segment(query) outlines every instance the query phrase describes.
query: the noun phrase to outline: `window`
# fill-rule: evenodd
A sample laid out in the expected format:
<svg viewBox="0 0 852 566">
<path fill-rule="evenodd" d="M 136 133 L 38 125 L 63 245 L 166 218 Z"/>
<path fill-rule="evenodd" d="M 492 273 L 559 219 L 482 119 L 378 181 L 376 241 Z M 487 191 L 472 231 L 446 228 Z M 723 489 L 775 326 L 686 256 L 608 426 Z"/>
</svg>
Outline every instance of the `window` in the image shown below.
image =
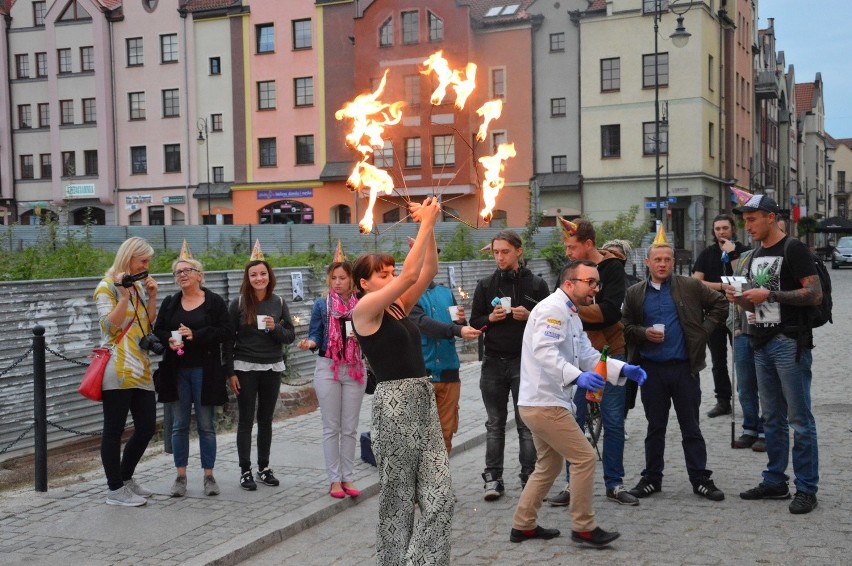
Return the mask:
<svg viewBox="0 0 852 566">
<path fill-rule="evenodd" d="M 295 20 L 292 22 L 293 44 L 293 49 L 295 50 L 312 48 L 312 34 L 311 19 L 304 19 L 302 20 Z"/>
<path fill-rule="evenodd" d="M 656 13 L 656 2 L 659 0 L 643 0 L 643 13 Z M 660 0 L 660 10 L 663 11 L 668 10 L 668 0 Z"/>
<path fill-rule="evenodd" d="M 90 46 L 85 47 L 81 47 L 80 49 L 81 71 L 85 72 L 89 72 L 94 71 L 95 67 L 94 62 L 94 48 Z"/>
<path fill-rule="evenodd" d="M 406 138 L 405 143 L 405 167 L 421 167 L 421 142 L 420 138 Z"/>
<path fill-rule="evenodd" d="M 274 24 L 264 24 L 256 26 L 256 49 L 257 53 L 269 53 L 274 52 L 275 48 L 274 28 Z"/>
<path fill-rule="evenodd" d="M 143 49 L 143 39 L 141 38 L 129 38 L 126 40 L 127 66 L 140 66 L 144 64 Z"/>
<path fill-rule="evenodd" d="M 220 57 L 209 57 L 209 71 L 210 75 L 221 75 L 221 61 Z"/>
<path fill-rule="evenodd" d="M 555 117 L 562 116 L 566 116 L 567 112 L 567 102 L 566 98 L 554 98 L 550 100 L 551 116 Z"/>
<path fill-rule="evenodd" d="M 27 129 L 32 128 L 32 109 L 30 104 L 23 105 L 18 105 L 18 125 L 19 129 Z"/>
<path fill-rule="evenodd" d="M 33 155 L 20 155 L 20 179 L 34 179 L 34 162 Z"/>
<path fill-rule="evenodd" d="M 643 125 L 643 155 L 656 155 L 656 148 L 657 134 L 654 122 L 645 122 Z M 668 154 L 668 129 L 661 121 L 659 131 L 659 145 L 661 154 Z"/>
<path fill-rule="evenodd" d="M 220 183 L 224 182 L 224 166 L 214 166 L 212 168 L 213 182 Z"/>
<path fill-rule="evenodd" d="M 134 146 L 130 148 L 131 158 L 131 174 L 147 174 L 147 146 Z"/>
<path fill-rule="evenodd" d="M 379 46 L 384 47 L 393 46 L 393 22 L 392 18 L 388 18 L 379 28 Z"/>
<path fill-rule="evenodd" d="M 414 44 L 419 43 L 419 12 L 415 11 L 401 12 L 402 28 L 402 44 Z"/>
<path fill-rule="evenodd" d="M 36 77 L 41 78 L 47 76 L 47 53 L 43 52 L 35 53 L 36 59 Z"/>
<path fill-rule="evenodd" d="M 602 158 L 620 157 L 620 125 L 601 125 L 601 154 Z"/>
<path fill-rule="evenodd" d="M 72 72 L 72 60 L 71 49 L 67 48 L 62 49 L 57 50 L 59 69 L 59 74 L 66 74 Z"/>
<path fill-rule="evenodd" d="M 649 55 L 643 55 L 643 87 L 655 87 L 655 59 L 653 54 Z M 659 86 L 667 86 L 669 81 L 668 53 L 660 53 L 657 60 L 657 68 L 656 72 L 659 78 Z"/>
<path fill-rule="evenodd" d="M 399 222 L 401 217 L 400 208 L 396 207 L 387 212 L 383 213 L 382 222 L 387 224 Z"/>
<path fill-rule="evenodd" d="M 261 138 L 258 140 L 259 146 L 260 167 L 272 167 L 277 166 L 277 138 Z"/>
<path fill-rule="evenodd" d="M 165 172 L 169 173 L 172 172 L 181 172 L 181 165 L 180 144 L 164 144 L 165 168 Z"/>
<path fill-rule="evenodd" d="M 431 12 L 428 12 L 429 37 L 429 41 L 432 42 L 442 41 L 444 38 L 444 24 L 443 20 Z"/>
<path fill-rule="evenodd" d="M 565 51 L 565 43 L 566 41 L 564 32 L 550 34 L 550 52 L 561 52 Z"/>
<path fill-rule="evenodd" d="M 98 154 L 97 150 L 84 150 L 84 159 L 85 175 L 90 176 L 94 176 L 98 175 Z"/>
<path fill-rule="evenodd" d="M 567 156 L 563 155 L 551 156 L 552 170 L 553 173 L 567 172 Z"/>
<path fill-rule="evenodd" d="M 257 83 L 258 107 L 259 110 L 268 110 L 276 108 L 276 88 L 275 81 L 261 81 Z"/>
<path fill-rule="evenodd" d="M 714 81 L 715 73 L 714 62 L 714 58 L 712 55 L 708 55 L 708 87 L 711 91 L 715 90 L 715 85 Z"/>
<path fill-rule="evenodd" d="M 146 117 L 145 94 L 144 92 L 136 92 L 132 93 L 129 93 L 128 97 L 129 101 L 129 116 L 130 120 L 144 120 Z"/>
<path fill-rule="evenodd" d="M 609 58 L 600 60 L 601 76 L 601 91 L 616 91 L 620 90 L 620 58 Z"/>
<path fill-rule="evenodd" d="M 178 41 L 177 34 L 166 34 L 160 36 L 161 63 L 174 63 L 178 62 Z"/>
<path fill-rule="evenodd" d="M 393 148 L 391 140 L 385 140 L 382 148 L 374 151 L 373 156 L 375 166 L 381 168 L 393 168 Z"/>
<path fill-rule="evenodd" d="M 96 100 L 93 98 L 86 98 L 82 99 L 83 119 L 83 123 L 96 123 L 97 119 L 96 108 Z"/>
<path fill-rule="evenodd" d="M 63 125 L 74 124 L 74 109 L 72 100 L 60 100 L 60 124 Z"/>
<path fill-rule="evenodd" d="M 455 165 L 454 140 L 454 135 L 440 135 L 432 137 L 432 141 L 433 165 L 438 166 L 450 166 Z"/>
<path fill-rule="evenodd" d="M 179 89 L 166 89 L 162 91 L 162 105 L 163 111 L 162 113 L 163 117 L 176 117 L 180 115 L 180 108 Z"/>
<path fill-rule="evenodd" d="M 21 79 L 29 78 L 30 75 L 29 58 L 27 54 L 20 54 L 15 56 L 16 64 L 16 78 Z"/>
<path fill-rule="evenodd" d="M 219 132 L 223 131 L 223 117 L 221 113 L 211 114 L 211 131 L 215 132 Z"/>
<path fill-rule="evenodd" d="M 714 123 L 710 122 L 708 128 L 708 140 L 709 154 L 710 158 L 715 157 L 715 132 Z"/>
<path fill-rule="evenodd" d="M 135 212 L 131 213 L 128 217 L 128 224 L 131 226 L 139 226 L 143 223 L 141 219 L 142 211 L 137 209 Z"/>
<path fill-rule="evenodd" d="M 76 168 L 75 151 L 65 151 L 61 153 L 62 161 L 62 177 L 72 177 L 76 175 Z"/>
<path fill-rule="evenodd" d="M 39 127 L 44 128 L 49 126 L 50 120 L 50 116 L 49 103 L 39 103 L 38 107 Z"/>
<path fill-rule="evenodd" d="M 294 78 L 294 94 L 295 106 L 299 107 L 304 106 L 312 106 L 314 102 L 313 83 L 312 77 Z"/>
<path fill-rule="evenodd" d="M 312 135 L 295 136 L 296 154 L 296 165 L 305 165 L 314 164 L 315 160 L 314 145 L 314 136 Z"/>
<path fill-rule="evenodd" d="M 52 177 L 51 154 L 40 154 L 40 178 L 44 179 L 48 179 Z"/>
<path fill-rule="evenodd" d="M 507 143 L 508 139 L 506 131 L 496 131 L 491 133 L 491 154 L 495 153 L 500 145 Z"/>
<path fill-rule="evenodd" d="M 45 17 L 47 9 L 45 1 L 34 1 L 32 7 L 33 5 L 33 25 L 39 27 L 45 25 Z"/>
<path fill-rule="evenodd" d="M 419 110 L 421 99 L 421 94 L 420 90 L 421 86 L 421 75 L 418 74 L 404 76 L 404 100 L 409 108 L 415 111 Z"/>
<path fill-rule="evenodd" d="M 64 10 L 57 20 L 64 21 L 91 20 L 91 18 L 84 8 L 80 5 L 79 0 L 72 1 L 74 2 L 69 2 Z"/>
<path fill-rule="evenodd" d="M 491 93 L 492 97 L 504 99 L 505 101 L 506 94 L 505 73 L 505 69 L 501 68 L 491 70 Z"/>
<path fill-rule="evenodd" d="M 163 226 L 165 223 L 165 214 L 163 206 L 149 206 L 147 210 L 149 218 L 148 224 L 151 226 Z"/>
</svg>

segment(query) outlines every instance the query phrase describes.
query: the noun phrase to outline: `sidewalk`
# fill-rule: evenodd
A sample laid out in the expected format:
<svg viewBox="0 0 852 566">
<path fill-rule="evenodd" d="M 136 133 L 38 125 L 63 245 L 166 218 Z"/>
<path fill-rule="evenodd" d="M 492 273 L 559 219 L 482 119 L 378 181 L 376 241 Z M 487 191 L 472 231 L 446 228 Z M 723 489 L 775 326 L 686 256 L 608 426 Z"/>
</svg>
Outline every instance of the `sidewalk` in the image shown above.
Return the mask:
<svg viewBox="0 0 852 566">
<path fill-rule="evenodd" d="M 379 493 L 377 469 L 360 460 L 358 450 L 355 483 L 362 491 L 361 498 L 338 500 L 329 496 L 321 445 L 322 428 L 319 410 L 274 424 L 270 466 L 282 483 L 276 488 L 259 485 L 255 493 L 240 489 L 235 433 L 219 435 L 216 468 L 221 494 L 215 497 L 204 497 L 197 440 L 191 441 L 188 471 L 188 495 L 182 499 L 167 496 L 175 474 L 171 454 L 160 453 L 142 460 L 134 478 L 156 493 L 143 508 L 126 508 L 105 505 L 106 485 L 100 470 L 87 474 L 88 480 L 43 494 L 28 492 L 0 496 L 0 559 L 3 564 L 161 564 L 234 564 L 331 517 Z M 462 389 L 459 430 L 454 439 L 454 456 L 485 441 L 485 413 L 478 388 L 479 362 L 465 363 L 461 369 Z M 369 430 L 372 396 L 366 396 L 361 411 L 358 433 Z"/>
</svg>

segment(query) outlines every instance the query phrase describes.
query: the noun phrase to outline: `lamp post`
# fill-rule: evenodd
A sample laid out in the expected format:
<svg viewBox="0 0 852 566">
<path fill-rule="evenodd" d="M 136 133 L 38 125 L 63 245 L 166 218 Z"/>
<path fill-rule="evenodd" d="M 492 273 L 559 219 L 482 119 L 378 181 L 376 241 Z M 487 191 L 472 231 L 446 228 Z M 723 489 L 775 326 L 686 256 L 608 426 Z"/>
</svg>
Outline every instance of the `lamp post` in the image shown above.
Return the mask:
<svg viewBox="0 0 852 566">
<path fill-rule="evenodd" d="M 807 216 L 809 211 L 809 196 L 811 192 L 816 191 L 818 196 L 815 203 L 816 205 L 816 210 L 814 210 L 814 214 L 818 213 L 820 207 L 824 207 L 826 202 L 824 198 L 820 193 L 818 187 L 807 189 L 807 180 L 804 192 L 799 185 L 799 191 L 797 194 L 797 200 L 801 211 L 802 202 L 804 201 L 804 215 Z"/>
<path fill-rule="evenodd" d="M 654 0 L 654 82 L 655 104 L 655 193 L 656 227 L 657 231 L 662 222 L 662 212 L 660 200 L 661 195 L 660 136 L 659 69 L 659 24 L 661 20 L 663 0 Z M 684 15 L 691 7 L 691 3 L 679 11 L 675 7 L 676 0 L 671 0 L 668 4 L 668 9 L 678 16 L 676 30 L 669 36 L 676 47 L 681 48 L 686 46 L 691 35 L 686 29 L 683 23 Z"/>
<path fill-rule="evenodd" d="M 207 189 L 207 211 L 206 224 L 211 224 L 212 213 L 211 200 L 210 170 L 209 153 L 209 134 L 207 121 L 205 118 L 201 118 L 197 121 L 198 135 L 197 141 L 199 145 L 204 145 L 206 154 L 206 167 Z"/>
</svg>

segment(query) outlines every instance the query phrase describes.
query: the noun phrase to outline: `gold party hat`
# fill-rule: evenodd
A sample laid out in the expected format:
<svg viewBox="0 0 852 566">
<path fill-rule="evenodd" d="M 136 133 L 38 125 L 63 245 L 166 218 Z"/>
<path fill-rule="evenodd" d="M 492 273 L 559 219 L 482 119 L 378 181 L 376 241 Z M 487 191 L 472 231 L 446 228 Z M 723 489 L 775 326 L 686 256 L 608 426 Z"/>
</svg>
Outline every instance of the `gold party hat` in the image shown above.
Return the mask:
<svg viewBox="0 0 852 566">
<path fill-rule="evenodd" d="M 265 259 L 264 255 L 261 249 L 259 239 L 256 239 L 250 258 L 250 261 L 264 261 Z"/>
<path fill-rule="evenodd" d="M 184 238 L 179 256 L 179 260 L 183 260 L 194 259 L 189 249 L 188 243 Z"/>
<path fill-rule="evenodd" d="M 348 261 L 343 251 L 342 246 L 341 240 L 338 240 L 337 247 L 334 254 L 333 261 L 335 263 Z"/>
<path fill-rule="evenodd" d="M 669 243 L 663 223 L 661 222 L 656 236 L 654 240 L 653 239 L 653 244 L 669 244 Z"/>
<path fill-rule="evenodd" d="M 577 224 L 566 219 L 558 216 L 560 223 L 560 227 L 562 228 L 563 234 L 565 238 L 569 238 L 575 236 L 578 228 Z"/>
</svg>

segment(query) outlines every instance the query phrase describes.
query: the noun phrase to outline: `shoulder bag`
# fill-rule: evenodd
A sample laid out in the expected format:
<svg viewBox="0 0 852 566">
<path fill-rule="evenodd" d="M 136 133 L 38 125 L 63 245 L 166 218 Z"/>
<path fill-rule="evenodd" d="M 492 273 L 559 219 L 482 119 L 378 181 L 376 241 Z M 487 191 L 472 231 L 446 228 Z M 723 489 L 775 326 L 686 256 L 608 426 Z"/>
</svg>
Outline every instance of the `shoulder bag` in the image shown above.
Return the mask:
<svg viewBox="0 0 852 566">
<path fill-rule="evenodd" d="M 94 348 L 91 357 L 91 361 L 89 366 L 86 371 L 78 388 L 78 392 L 85 397 L 94 401 L 102 402 L 102 386 L 105 370 L 111 357 L 112 351 L 124 337 L 133 323 L 133 318 L 130 322 L 124 329 L 111 348 L 103 347 Z"/>
</svg>

